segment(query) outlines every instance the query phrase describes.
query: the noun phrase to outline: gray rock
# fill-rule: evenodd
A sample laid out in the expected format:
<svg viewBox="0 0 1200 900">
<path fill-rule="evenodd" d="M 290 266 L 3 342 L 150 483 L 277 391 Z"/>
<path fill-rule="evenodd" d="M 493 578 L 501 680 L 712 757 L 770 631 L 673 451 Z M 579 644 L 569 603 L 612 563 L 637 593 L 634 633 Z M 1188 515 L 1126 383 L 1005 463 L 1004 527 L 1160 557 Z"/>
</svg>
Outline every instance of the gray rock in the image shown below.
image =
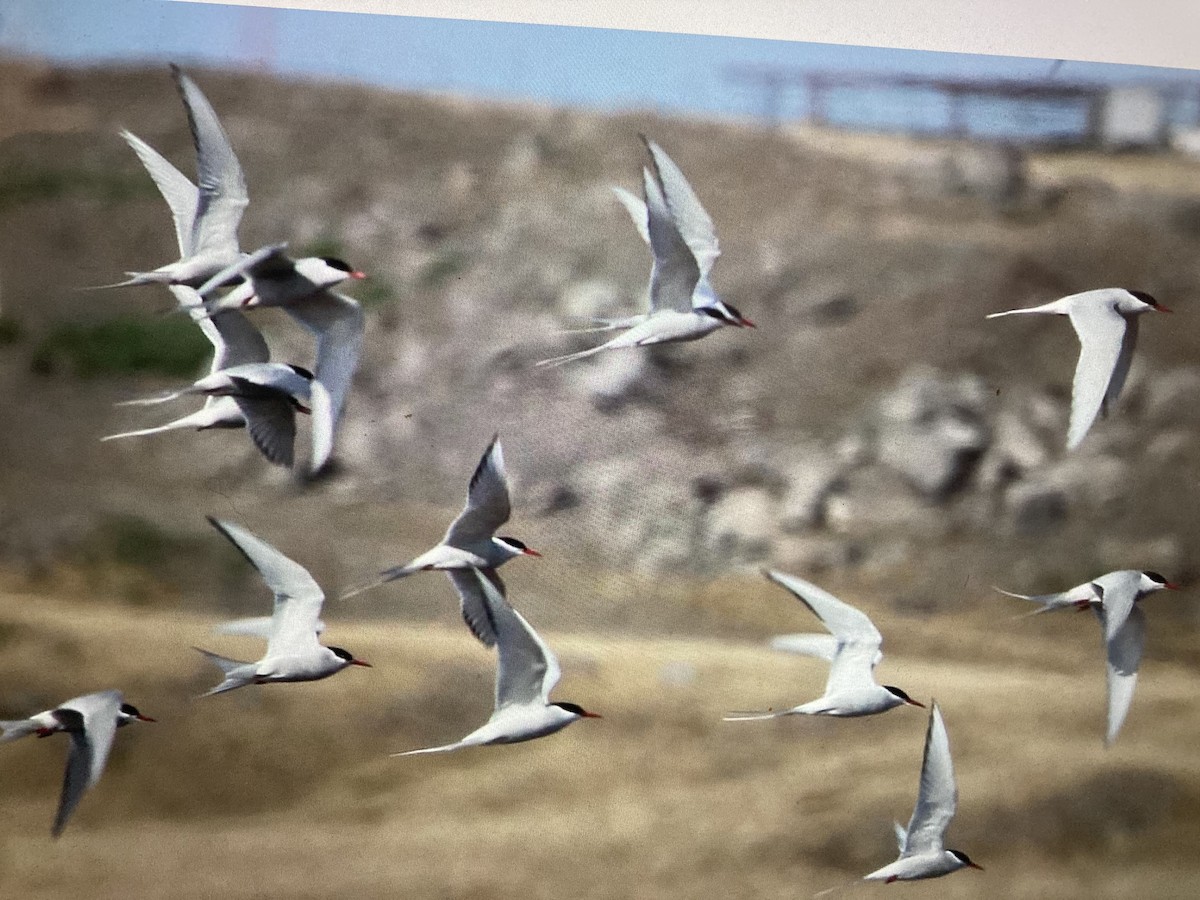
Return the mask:
<svg viewBox="0 0 1200 900">
<path fill-rule="evenodd" d="M 877 410 L 876 441 L 876 458 L 900 474 L 925 498 L 938 502 L 964 487 L 990 441 L 990 433 L 982 417 L 987 403 L 987 392 L 982 380 L 974 376 L 945 377 L 932 370 L 922 368 L 906 373 L 894 390 L 880 399 Z"/>
<path fill-rule="evenodd" d="M 777 503 L 766 491 L 755 488 L 738 488 L 726 494 L 713 504 L 706 518 L 704 548 L 726 561 L 757 562 L 764 560 L 770 555 L 775 529 Z"/>
<path fill-rule="evenodd" d="M 1048 482 L 1017 482 L 1005 493 L 1004 502 L 1011 529 L 1019 535 L 1033 536 L 1046 534 L 1059 528 L 1067 519 L 1069 506 L 1066 490 L 1060 485 Z"/>
<path fill-rule="evenodd" d="M 829 529 L 835 533 L 856 536 L 886 531 L 938 536 L 946 531 L 945 516 L 935 507 L 919 498 L 903 477 L 883 466 L 868 466 L 848 474 L 843 487 L 831 494 L 826 505 L 826 519 Z"/>
<path fill-rule="evenodd" d="M 833 452 L 819 445 L 813 445 L 804 452 L 802 458 L 788 467 L 783 474 L 788 484 L 779 506 L 779 527 L 786 533 L 797 533 L 821 527 L 825 524 L 827 502 L 833 493 L 844 486 L 844 476 L 848 468 Z"/>
</svg>

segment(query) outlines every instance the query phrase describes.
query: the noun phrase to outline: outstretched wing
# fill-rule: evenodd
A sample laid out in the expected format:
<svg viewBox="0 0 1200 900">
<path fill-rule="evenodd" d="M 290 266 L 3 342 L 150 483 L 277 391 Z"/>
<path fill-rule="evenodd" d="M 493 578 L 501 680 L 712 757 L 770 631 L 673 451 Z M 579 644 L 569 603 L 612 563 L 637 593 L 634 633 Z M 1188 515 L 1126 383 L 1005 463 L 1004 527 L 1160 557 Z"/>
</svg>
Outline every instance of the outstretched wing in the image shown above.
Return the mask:
<svg viewBox="0 0 1200 900">
<path fill-rule="evenodd" d="M 237 230 L 248 199 L 243 172 L 227 135 L 210 103 L 196 84 L 176 66 L 172 65 L 171 70 L 185 107 L 197 157 L 197 177 L 199 197 L 192 240 L 193 254 L 212 253 L 232 256 L 238 252 Z"/>
<path fill-rule="evenodd" d="M 443 539 L 445 543 L 455 546 L 463 546 L 490 538 L 500 526 L 508 520 L 511 514 L 511 505 L 508 482 L 501 445 L 497 434 L 491 440 L 470 479 L 466 506 L 450 525 Z"/>
<path fill-rule="evenodd" d="M 266 655 L 272 656 L 309 650 L 316 648 L 320 613 L 324 598 L 323 592 L 307 570 L 243 528 L 210 516 L 208 521 L 231 542 L 256 569 L 274 595 L 274 608 Z"/>
<path fill-rule="evenodd" d="M 906 831 L 907 836 L 902 856 L 909 856 L 940 851 L 943 846 L 943 833 L 956 812 L 957 792 L 946 729 L 938 705 L 933 703 L 926 738 L 918 798 Z"/>
<path fill-rule="evenodd" d="M 1078 446 L 1095 420 L 1107 396 L 1121 353 L 1127 329 L 1127 321 L 1110 302 L 1079 304 L 1072 305 L 1069 317 L 1081 343 L 1081 351 L 1074 376 L 1067 448 L 1072 449 Z"/>
<path fill-rule="evenodd" d="M 198 188 L 170 162 L 144 141 L 127 130 L 122 130 L 120 134 L 138 156 L 171 210 L 181 259 L 190 256 L 194 249 L 192 245 L 193 231 L 199 200 Z"/>
<path fill-rule="evenodd" d="M 488 621 L 497 637 L 498 654 L 495 701 L 495 709 L 514 704 L 546 703 L 551 691 L 561 677 L 561 669 L 555 655 L 528 623 L 511 605 L 482 573 L 474 571 L 486 602 Z"/>
<path fill-rule="evenodd" d="M 98 781 L 104 770 L 115 733 L 122 697 L 120 691 L 110 690 L 82 696 L 66 702 L 54 712 L 70 733 L 71 741 L 59 805 L 52 831 L 53 836 L 59 836 L 86 790 Z"/>
</svg>

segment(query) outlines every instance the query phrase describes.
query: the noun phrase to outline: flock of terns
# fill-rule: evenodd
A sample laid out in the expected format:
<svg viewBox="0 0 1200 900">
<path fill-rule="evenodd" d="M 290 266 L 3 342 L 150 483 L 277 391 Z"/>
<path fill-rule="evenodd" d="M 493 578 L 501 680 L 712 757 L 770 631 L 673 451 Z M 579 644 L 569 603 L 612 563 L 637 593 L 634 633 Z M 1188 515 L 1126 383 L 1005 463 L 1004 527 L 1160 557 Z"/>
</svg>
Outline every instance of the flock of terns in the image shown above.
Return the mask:
<svg viewBox="0 0 1200 900">
<path fill-rule="evenodd" d="M 291 259 L 282 242 L 244 254 L 236 233 L 248 200 L 241 167 L 216 113 L 195 83 L 174 65 L 171 71 L 185 107 L 197 157 L 197 185 L 136 135 L 122 132 L 171 208 L 180 252 L 179 260 L 106 287 L 164 284 L 215 347 L 209 373 L 189 386 L 132 404 L 154 405 L 197 394 L 206 397 L 202 408 L 167 423 L 108 436 L 105 441 L 180 429 L 245 428 L 259 451 L 273 464 L 294 465 L 297 413 L 311 415 L 311 445 L 304 474 L 317 476 L 331 459 L 338 424 L 361 352 L 365 321 L 358 303 L 333 288 L 363 274 L 337 258 Z M 497 568 L 514 557 L 541 555 L 516 538 L 495 534 L 512 513 L 502 447 L 494 436 L 470 479 L 465 507 L 437 546 L 344 592 L 343 598 L 422 571 L 445 571 L 459 596 L 462 617 L 477 640 L 497 651 L 494 710 L 487 722 L 457 742 L 394 755 L 441 753 L 476 746 L 519 742 L 549 735 L 582 718 L 600 718 L 576 704 L 548 699 L 562 672 L 553 652 L 508 600 Z M 613 188 L 652 254 L 648 312 L 621 319 L 596 321 L 590 330 L 621 332 L 603 344 L 541 361 L 538 366 L 556 366 L 603 351 L 699 339 L 723 326 L 754 327 L 752 322 L 718 297 L 708 277 L 720 250 L 712 221 L 682 172 L 657 144 L 643 136 L 651 161 L 642 170 L 643 197 Z M 224 676 L 204 697 L 248 685 L 323 679 L 351 666 L 370 666 L 343 648 L 321 645 L 323 590 L 303 567 L 239 525 L 210 518 L 210 523 L 246 557 L 275 596 L 272 615 L 226 623 L 217 630 L 266 639 L 265 655 L 246 663 L 201 650 Z M 771 643 L 775 648 L 827 660 L 830 668 L 823 696 L 782 711 L 729 713 L 726 720 L 743 721 L 798 714 L 846 717 L 879 714 L 902 705 L 924 706 L 899 688 L 874 681 L 883 637 L 867 615 L 801 578 L 769 570 L 764 575 L 799 599 L 824 625 L 828 633 L 780 636 Z M 1144 292 L 1107 288 L 1079 293 L 1039 306 L 992 314 L 1066 314 L 1082 343 L 1073 385 L 1067 447 L 1073 450 L 1118 397 L 1129 371 L 1141 313 L 1167 310 Z M 1100 623 L 1107 655 L 1108 695 L 1107 743 L 1114 741 L 1130 706 L 1144 642 L 1145 618 L 1138 601 L 1151 592 L 1179 587 L 1156 573 L 1121 569 L 1055 595 L 1011 595 L 1038 604 L 1035 614 L 1066 608 L 1092 609 Z M 934 877 L 977 865 L 963 852 L 943 847 L 943 834 L 956 810 L 957 794 L 946 727 L 936 702 L 930 709 L 917 802 L 907 828 L 896 825 L 899 857 L 864 878 L 888 882 Z M 23 720 L 0 722 L 0 742 L 66 731 L 72 741 L 52 834 L 59 836 L 84 793 L 102 774 L 116 730 L 135 721 L 153 722 L 112 689 L 82 696 Z M 247 312 L 262 306 L 279 306 L 316 338 L 315 368 L 275 362 Z"/>
</svg>

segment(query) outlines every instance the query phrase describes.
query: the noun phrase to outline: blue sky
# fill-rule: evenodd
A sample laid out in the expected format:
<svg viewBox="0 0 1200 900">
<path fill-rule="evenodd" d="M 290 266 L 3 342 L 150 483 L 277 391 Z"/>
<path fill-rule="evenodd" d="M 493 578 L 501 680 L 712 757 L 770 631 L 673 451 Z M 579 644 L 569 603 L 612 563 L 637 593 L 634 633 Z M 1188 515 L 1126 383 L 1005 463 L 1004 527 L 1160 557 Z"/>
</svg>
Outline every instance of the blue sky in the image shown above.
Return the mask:
<svg viewBox="0 0 1200 900">
<path fill-rule="evenodd" d="M 0 11 L 0 49 L 72 63 L 159 61 L 234 67 L 266 64 L 282 75 L 353 80 L 395 88 L 432 89 L 600 108 L 650 107 L 688 112 L 741 114 L 758 111 L 758 95 L 727 80 L 728 65 L 748 62 L 777 64 L 804 69 L 862 70 L 977 77 L 1038 78 L 1050 73 L 1050 62 L 1041 60 L 749 39 L 281 9 L 254 8 L 147 0 L 6 0 Z M 1054 75 L 1061 81 L 1200 80 L 1198 73 L 1138 66 L 1067 62 Z"/>
</svg>

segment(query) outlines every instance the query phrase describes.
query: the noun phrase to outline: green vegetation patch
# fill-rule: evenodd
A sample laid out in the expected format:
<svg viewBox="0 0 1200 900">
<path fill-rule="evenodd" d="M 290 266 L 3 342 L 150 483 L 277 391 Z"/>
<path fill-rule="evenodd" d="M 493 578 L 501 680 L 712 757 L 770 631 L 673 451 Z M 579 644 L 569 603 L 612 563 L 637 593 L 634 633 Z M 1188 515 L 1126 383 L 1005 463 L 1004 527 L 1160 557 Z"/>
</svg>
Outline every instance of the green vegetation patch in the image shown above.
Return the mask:
<svg viewBox="0 0 1200 900">
<path fill-rule="evenodd" d="M 154 374 L 191 379 L 211 353 L 211 345 L 188 317 L 175 315 L 152 317 L 121 315 L 98 323 L 66 323 L 56 326 L 40 341 L 33 354 L 30 366 L 35 373 L 48 375 L 66 369 L 83 378 L 143 374 Z"/>
<path fill-rule="evenodd" d="M 152 193 L 155 187 L 143 177 L 78 168 L 59 168 L 39 165 L 28 162 L 6 164 L 0 170 L 0 212 L 29 203 L 53 199 L 72 194 L 92 197 L 108 202 L 121 202 Z"/>
</svg>

